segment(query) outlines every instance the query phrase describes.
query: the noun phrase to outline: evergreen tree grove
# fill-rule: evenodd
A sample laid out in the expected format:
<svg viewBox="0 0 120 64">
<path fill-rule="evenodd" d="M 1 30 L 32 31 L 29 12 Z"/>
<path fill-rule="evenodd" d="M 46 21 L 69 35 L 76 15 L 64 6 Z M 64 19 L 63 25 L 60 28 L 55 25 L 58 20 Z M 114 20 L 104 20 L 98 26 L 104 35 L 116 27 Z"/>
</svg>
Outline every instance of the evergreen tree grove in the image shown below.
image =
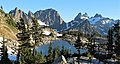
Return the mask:
<svg viewBox="0 0 120 64">
<path fill-rule="evenodd" d="M 115 48 L 115 54 L 116 52 L 117 56 L 120 56 L 120 20 L 118 20 L 117 24 L 114 24 L 114 39 L 116 47 Z"/>
</svg>

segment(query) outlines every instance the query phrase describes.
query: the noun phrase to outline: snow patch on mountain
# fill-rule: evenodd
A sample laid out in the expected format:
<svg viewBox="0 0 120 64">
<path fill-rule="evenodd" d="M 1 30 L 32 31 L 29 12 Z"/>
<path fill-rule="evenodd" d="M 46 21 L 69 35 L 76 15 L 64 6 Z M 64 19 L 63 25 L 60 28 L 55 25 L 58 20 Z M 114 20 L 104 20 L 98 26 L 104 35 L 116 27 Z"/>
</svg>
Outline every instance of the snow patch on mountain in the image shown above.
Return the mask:
<svg viewBox="0 0 120 64">
<path fill-rule="evenodd" d="M 48 26 L 50 26 L 46 24 L 40 20 L 38 20 L 39 25 Z"/>
<path fill-rule="evenodd" d="M 69 29 L 70 28 L 68 22 L 66 25 L 66 29 Z"/>
<path fill-rule="evenodd" d="M 81 19 L 85 19 L 84 20 L 88 19 L 88 17 L 82 16 L 81 15 Z"/>
<path fill-rule="evenodd" d="M 113 20 L 109 19 L 105 19 L 100 22 L 103 24 L 112 24 Z"/>
<path fill-rule="evenodd" d="M 76 26 L 80 25 L 83 21 L 78 21 L 72 20 L 72 21 L 67 23 L 66 26 L 67 28 L 65 30 L 69 29 Z"/>
<path fill-rule="evenodd" d="M 99 20 L 103 18 L 97 17 L 92 17 L 94 18 L 90 18 L 87 20 L 91 23 L 89 24 L 94 24 L 98 21 L 101 21 Z"/>
<path fill-rule="evenodd" d="M 51 32 L 50 32 L 46 30 L 45 31 L 44 30 L 42 34 L 46 35 L 50 35 Z"/>
</svg>

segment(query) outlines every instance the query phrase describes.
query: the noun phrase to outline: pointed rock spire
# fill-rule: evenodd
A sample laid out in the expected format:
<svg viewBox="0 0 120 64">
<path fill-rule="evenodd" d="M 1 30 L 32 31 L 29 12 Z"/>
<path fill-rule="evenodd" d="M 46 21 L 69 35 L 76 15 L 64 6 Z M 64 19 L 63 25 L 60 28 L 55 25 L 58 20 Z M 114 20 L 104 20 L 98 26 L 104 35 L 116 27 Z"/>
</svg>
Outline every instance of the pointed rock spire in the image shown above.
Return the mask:
<svg viewBox="0 0 120 64">
<path fill-rule="evenodd" d="M 34 17 L 34 15 L 29 9 L 28 16 L 31 17 L 29 18 Z"/>
<path fill-rule="evenodd" d="M 81 19 L 82 14 L 80 13 L 73 19 L 76 21 L 80 21 Z"/>
<path fill-rule="evenodd" d="M 15 10 L 16 12 L 18 9 L 18 7 L 16 7 Z"/>
<path fill-rule="evenodd" d="M 102 15 L 97 13 L 96 13 L 94 17 L 98 17 L 102 18 Z"/>
</svg>

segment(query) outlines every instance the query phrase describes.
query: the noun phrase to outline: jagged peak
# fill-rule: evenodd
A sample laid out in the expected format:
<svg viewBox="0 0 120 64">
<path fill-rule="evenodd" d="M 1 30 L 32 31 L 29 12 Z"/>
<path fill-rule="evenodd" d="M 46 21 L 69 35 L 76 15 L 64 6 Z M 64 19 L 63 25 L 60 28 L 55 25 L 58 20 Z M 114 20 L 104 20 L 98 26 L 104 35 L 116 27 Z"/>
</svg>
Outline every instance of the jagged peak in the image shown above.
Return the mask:
<svg viewBox="0 0 120 64">
<path fill-rule="evenodd" d="M 28 13 L 32 13 L 29 9 Z"/>
<path fill-rule="evenodd" d="M 82 15 L 80 11 L 80 14 L 79 12 L 77 16 L 81 17 L 80 16 Z"/>
<path fill-rule="evenodd" d="M 80 12 L 74 19 L 75 21 L 79 21 L 84 20 L 89 18 L 87 13 L 84 13 L 83 16 Z"/>
<path fill-rule="evenodd" d="M 22 10 L 17 7 L 14 9 L 15 11 L 24 12 Z"/>
<path fill-rule="evenodd" d="M 15 10 L 18 10 L 18 7 L 16 7 Z"/>
<path fill-rule="evenodd" d="M 28 14 L 29 17 L 34 17 L 34 15 L 29 9 Z"/>
<path fill-rule="evenodd" d="M 28 14 L 29 15 L 30 14 L 31 15 L 32 14 L 33 16 L 33 11 L 32 13 L 29 9 Z"/>
<path fill-rule="evenodd" d="M 98 17 L 102 18 L 102 15 L 97 13 L 96 13 L 94 17 Z"/>
<path fill-rule="evenodd" d="M 89 14 L 85 13 L 81 16 L 88 17 L 88 15 Z"/>
<path fill-rule="evenodd" d="M 75 20 L 80 19 L 81 15 L 82 15 L 81 12 L 79 13 L 78 14 L 74 19 Z"/>
<path fill-rule="evenodd" d="M 16 8 L 10 11 L 9 14 L 13 12 L 23 13 L 23 11 L 17 7 Z"/>
</svg>

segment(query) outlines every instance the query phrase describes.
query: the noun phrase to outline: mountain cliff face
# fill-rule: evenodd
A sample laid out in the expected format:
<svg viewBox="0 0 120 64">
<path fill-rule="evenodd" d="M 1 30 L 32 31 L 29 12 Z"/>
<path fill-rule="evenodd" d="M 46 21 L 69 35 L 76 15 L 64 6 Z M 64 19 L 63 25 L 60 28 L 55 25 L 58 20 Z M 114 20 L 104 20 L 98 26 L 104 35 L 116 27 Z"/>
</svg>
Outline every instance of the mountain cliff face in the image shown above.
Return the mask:
<svg viewBox="0 0 120 64">
<path fill-rule="evenodd" d="M 46 24 L 47 25 L 48 25 L 53 28 L 57 30 L 58 31 L 60 31 L 64 29 L 66 25 L 66 24 L 62 18 L 60 16 L 56 10 L 52 9 L 40 10 L 34 13 L 33 14 L 30 10 L 28 13 L 29 14 L 27 14 L 19 9 L 17 8 L 15 8 L 15 9 L 9 12 L 9 14 L 13 16 L 17 21 L 18 19 L 19 21 L 20 17 L 24 19 L 28 25 L 29 23 L 30 25 L 31 18 L 34 17 L 39 20 Z"/>
<path fill-rule="evenodd" d="M 48 9 L 44 10 L 40 10 L 34 13 L 35 18 L 39 19 L 40 20 L 46 24 L 52 27 L 53 28 L 58 30 L 59 31 L 63 30 L 65 28 L 66 24 L 62 18 L 60 16 L 56 10 L 52 9 Z"/>
</svg>

